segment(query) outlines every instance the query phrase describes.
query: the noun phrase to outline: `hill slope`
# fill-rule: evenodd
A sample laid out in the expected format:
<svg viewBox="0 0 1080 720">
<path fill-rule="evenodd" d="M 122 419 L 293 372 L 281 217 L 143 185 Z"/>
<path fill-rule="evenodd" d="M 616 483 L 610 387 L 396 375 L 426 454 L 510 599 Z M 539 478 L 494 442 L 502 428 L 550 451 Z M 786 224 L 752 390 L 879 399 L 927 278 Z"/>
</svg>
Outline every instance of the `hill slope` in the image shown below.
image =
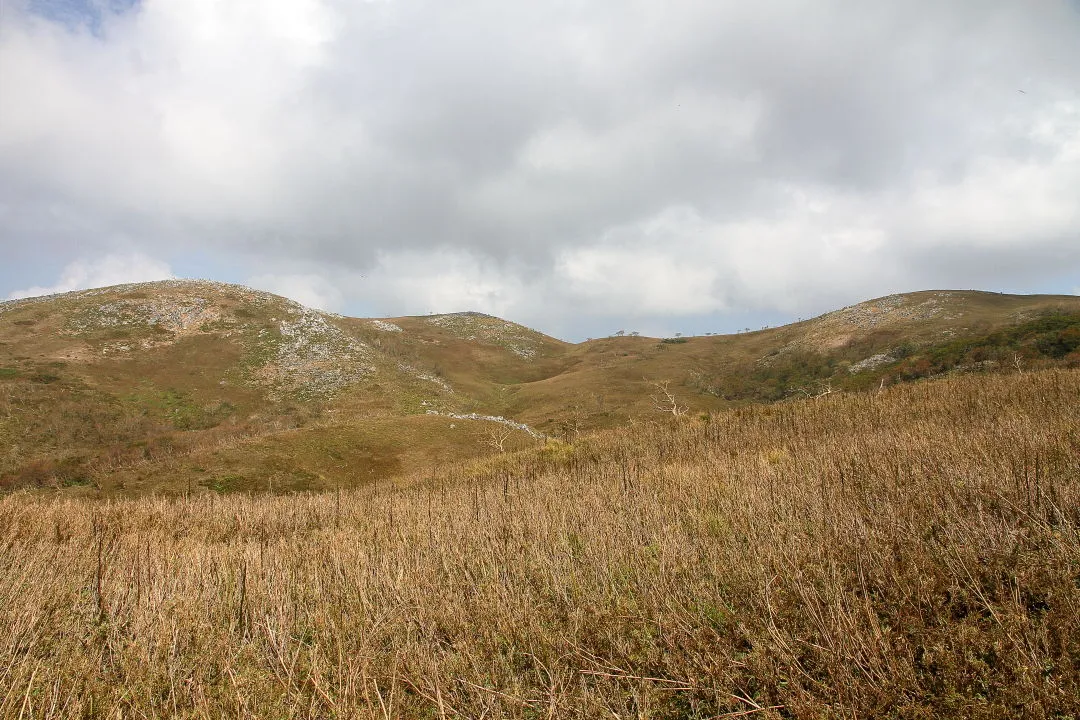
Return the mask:
<svg viewBox="0 0 1080 720">
<path fill-rule="evenodd" d="M 1080 467 L 1080 371 L 1049 370 L 982 377 L 963 376 L 887 390 L 723 411 L 704 421 L 644 423 L 581 440 L 415 475 L 398 486 L 290 497 L 254 496 L 145 498 L 96 503 L 15 493 L 0 499 L 0 622 L 10 640 L 0 644 L 0 717 L 29 717 L 682 718 L 1074 718 L 1080 714 Z"/>
<path fill-rule="evenodd" d="M 578 432 L 672 409 L 662 390 L 670 391 L 676 410 L 710 411 L 733 405 L 872 386 L 953 371 L 1076 363 L 1080 344 L 1080 298 L 1069 296 L 1012 296 L 971 292 L 923 292 L 882 298 L 791 325 L 738 335 L 683 338 L 610 337 L 572 345 L 501 319 L 475 313 L 380 319 L 348 318 L 309 309 L 287 299 L 237 286 L 199 281 L 166 281 L 99 289 L 0 304 L 0 486 L 67 487 L 89 491 L 306 489 L 358 484 L 474 456 L 532 445 L 541 432 L 571 439 Z"/>
</svg>

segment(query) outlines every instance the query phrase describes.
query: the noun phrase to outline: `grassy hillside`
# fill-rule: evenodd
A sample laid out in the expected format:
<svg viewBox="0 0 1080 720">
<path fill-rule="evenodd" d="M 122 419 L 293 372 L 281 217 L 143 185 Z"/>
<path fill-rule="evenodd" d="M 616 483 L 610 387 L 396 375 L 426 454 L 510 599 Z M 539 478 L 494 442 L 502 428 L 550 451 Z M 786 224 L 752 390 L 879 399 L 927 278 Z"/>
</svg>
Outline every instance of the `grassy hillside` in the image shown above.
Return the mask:
<svg viewBox="0 0 1080 720">
<path fill-rule="evenodd" d="M 692 410 L 713 409 L 750 402 L 771 402 L 819 392 L 826 388 L 860 389 L 952 371 L 1013 368 L 1014 355 L 1020 355 L 1022 367 L 1080 362 L 1075 334 L 1080 328 L 1080 298 L 1073 296 L 1014 296 L 989 293 L 934 291 L 880 298 L 799 323 L 735 335 L 660 339 L 629 337 L 604 338 L 577 345 L 570 352 L 573 370 L 520 389 L 519 412 L 542 425 L 538 408 L 557 414 L 556 398 L 572 398 L 600 425 L 605 408 L 613 423 L 630 414 L 647 415 L 653 408 L 648 385 L 643 380 L 669 380 L 672 391 Z M 958 351 L 966 340 L 984 348 L 979 354 Z M 1070 328 L 1063 341 L 1051 348 L 1059 333 Z"/>
<path fill-rule="evenodd" d="M 484 409 L 483 397 L 492 391 L 484 372 L 508 379 L 530 376 L 563 343 L 505 321 L 470 315 L 415 319 L 428 333 L 410 333 L 409 341 L 394 341 L 402 330 L 390 322 L 350 319 L 308 309 L 283 298 L 237 286 L 195 281 L 166 281 L 0 303 L 0 487 L 68 487 L 73 493 L 186 489 L 313 488 L 394 474 L 450 459 L 490 453 L 491 422 L 444 420 L 428 413 L 467 414 Z M 349 446 L 350 465 L 319 449 L 326 445 Z M 440 348 L 434 357 L 422 350 L 428 344 Z M 473 368 L 471 377 L 456 369 Z"/>
<path fill-rule="evenodd" d="M 0 650 L 0 717 L 495 717 L 806 718 L 845 717 L 1065 718 L 1080 715 L 1080 371 L 1055 369 L 954 377 L 872 391 L 729 409 L 707 417 L 656 421 L 422 472 L 340 493 L 282 496 L 197 494 L 100 502 L 16 492 L 0 499 L 0 626 L 11 629 Z"/>
<path fill-rule="evenodd" d="M 572 441 L 579 432 L 652 419 L 668 404 L 663 387 L 688 414 L 838 391 L 862 390 L 954 372 L 1021 371 L 1080 364 L 1080 297 L 1016 296 L 969 292 L 926 292 L 882 298 L 791 325 L 734 335 L 681 338 L 609 337 L 571 345 L 500 318 L 474 313 L 382 319 L 347 318 L 315 311 L 285 299 L 237 286 L 197 281 L 168 281 L 100 289 L 0 304 L 0 488 L 55 488 L 78 494 L 252 490 L 301 490 L 353 485 L 459 460 L 534 445 L 537 432 Z"/>
</svg>

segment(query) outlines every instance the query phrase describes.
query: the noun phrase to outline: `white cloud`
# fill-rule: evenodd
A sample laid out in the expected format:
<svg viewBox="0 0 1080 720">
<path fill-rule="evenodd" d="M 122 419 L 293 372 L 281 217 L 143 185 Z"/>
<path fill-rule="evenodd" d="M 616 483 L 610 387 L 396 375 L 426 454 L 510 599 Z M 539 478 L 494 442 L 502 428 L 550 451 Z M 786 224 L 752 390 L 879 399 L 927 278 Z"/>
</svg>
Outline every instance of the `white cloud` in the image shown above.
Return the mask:
<svg viewBox="0 0 1080 720">
<path fill-rule="evenodd" d="M 32 2 L 13 0 L 0 24 L 0 239 L 11 265 L 0 269 L 1 296 L 42 256 L 72 259 L 110 251 L 114 237 L 139 237 L 138 250 L 187 267 L 189 250 L 219 267 L 223 257 L 250 257 L 251 282 L 319 307 L 397 314 L 474 309 L 569 331 L 601 322 L 676 325 L 681 316 L 770 312 L 803 315 L 885 292 L 940 286 L 1040 289 L 1080 281 L 1080 102 L 1080 18 L 1063 2 L 1012 3 L 778 2 L 549 3 L 305 0 L 141 0 L 130 12 L 107 16 L 95 33 L 35 17 Z M 70 271 L 93 275 L 85 259 Z M 55 287 L 93 282 L 66 278 Z"/>
<path fill-rule="evenodd" d="M 37 286 L 15 291 L 8 295 L 8 299 L 16 299 L 122 284 L 170 279 L 174 277 L 168 264 L 139 253 L 109 255 L 96 259 L 82 259 L 69 264 L 65 267 L 56 283 L 50 286 Z"/>
<path fill-rule="evenodd" d="M 0 114 L 0 166 L 16 163 L 23 178 L 43 184 L 56 193 L 114 211 L 138 212 L 149 206 L 164 214 L 206 220 L 273 220 L 282 209 L 283 185 L 302 159 L 302 147 L 326 131 L 301 101 L 307 74 L 324 62 L 334 25 L 330 7 L 320 0 L 238 0 L 234 2 L 149 0 L 131 12 L 108 21 L 103 38 L 57 25 L 25 13 L 8 13 L 0 30 L 0 86 L 4 87 L 4 112 Z"/>
<path fill-rule="evenodd" d="M 1058 103 L 1039 112 L 1023 133 L 1042 148 L 1034 158 L 1014 158 L 1006 156 L 983 156 L 972 158 L 968 172 L 960 179 L 952 181 L 927 174 L 901 209 L 906 220 L 894 218 L 893 230 L 898 230 L 902 223 L 911 225 L 913 237 L 925 244 L 958 243 L 975 251 L 985 248 L 1024 247 L 1034 243 L 1059 243 L 1080 231 L 1080 210 L 1076 190 L 1080 185 L 1080 101 Z"/>
<path fill-rule="evenodd" d="M 515 313 L 527 312 L 543 294 L 519 273 L 469 253 L 447 248 L 442 248 L 430 253 L 406 251 L 380 253 L 375 265 L 357 287 L 356 294 L 379 314 L 396 315 L 476 311 L 507 317 L 516 317 Z"/>
<path fill-rule="evenodd" d="M 254 288 L 281 295 L 309 307 L 334 312 L 341 310 L 344 304 L 344 298 L 342 292 L 322 275 L 311 273 L 309 274 L 263 274 L 249 278 L 245 283 Z"/>
<path fill-rule="evenodd" d="M 717 285 L 727 270 L 722 258 L 723 248 L 712 247 L 708 237 L 710 228 L 692 209 L 674 207 L 643 223 L 610 231 L 600 243 L 565 251 L 555 264 L 554 282 L 594 312 L 612 315 L 626 314 L 637 316 L 709 313 L 725 309 L 727 304 Z"/>
</svg>

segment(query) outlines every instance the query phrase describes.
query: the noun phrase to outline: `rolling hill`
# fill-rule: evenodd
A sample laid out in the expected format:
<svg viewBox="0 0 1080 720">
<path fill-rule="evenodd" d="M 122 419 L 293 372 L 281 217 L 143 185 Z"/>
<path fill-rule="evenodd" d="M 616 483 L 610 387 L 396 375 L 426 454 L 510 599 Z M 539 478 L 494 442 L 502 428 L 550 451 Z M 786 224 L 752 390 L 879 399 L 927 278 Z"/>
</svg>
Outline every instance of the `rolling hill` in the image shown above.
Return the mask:
<svg viewBox="0 0 1080 720">
<path fill-rule="evenodd" d="M 238 286 L 202 281 L 177 280 L 113 287 L 0 303 L 0 486 L 62 488 L 76 494 L 311 489 L 359 485 L 460 460 L 535 445 L 546 435 L 571 440 L 581 431 L 616 426 L 666 410 L 702 413 L 745 404 L 869 388 L 946 373 L 1025 369 L 1080 362 L 1080 298 L 1072 296 L 1018 296 L 976 292 L 928 291 L 880 298 L 791 325 L 738 334 L 683 338 L 608 337 L 571 345 L 508 321 L 476 313 L 373 319 L 348 318 L 307 308 L 284 298 Z"/>
</svg>

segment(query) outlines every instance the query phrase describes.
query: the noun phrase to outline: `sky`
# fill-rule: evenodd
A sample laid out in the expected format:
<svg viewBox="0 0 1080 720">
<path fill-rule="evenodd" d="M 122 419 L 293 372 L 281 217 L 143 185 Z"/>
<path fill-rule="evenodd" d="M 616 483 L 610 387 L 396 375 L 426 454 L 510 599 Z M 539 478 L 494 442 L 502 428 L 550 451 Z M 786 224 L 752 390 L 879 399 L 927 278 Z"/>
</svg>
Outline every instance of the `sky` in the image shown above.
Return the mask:
<svg viewBox="0 0 1080 720">
<path fill-rule="evenodd" d="M 787 322 L 890 293 L 937 288 L 1080 294 L 1080 0 L 877 0 L 869 4 L 842 0 L 553 0 L 546 2 L 403 0 L 0 0 L 0 299 L 175 276 L 248 284 L 327 310 L 364 317 L 474 310 L 495 314 L 573 341 L 625 330 L 657 335 L 729 332 Z"/>
</svg>

